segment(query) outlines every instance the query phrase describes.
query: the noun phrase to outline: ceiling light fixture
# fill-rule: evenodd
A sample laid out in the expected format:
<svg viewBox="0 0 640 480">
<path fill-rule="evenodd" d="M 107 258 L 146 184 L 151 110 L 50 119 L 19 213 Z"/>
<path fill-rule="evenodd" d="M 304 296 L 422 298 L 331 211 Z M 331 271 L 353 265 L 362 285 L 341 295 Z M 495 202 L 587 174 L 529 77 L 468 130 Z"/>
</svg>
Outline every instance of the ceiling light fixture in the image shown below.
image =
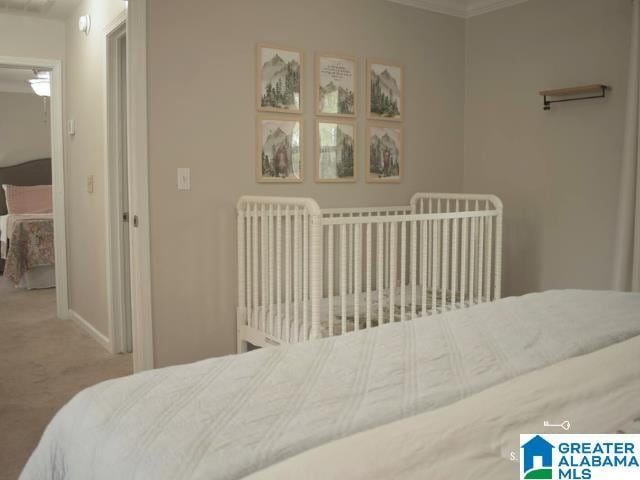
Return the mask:
<svg viewBox="0 0 640 480">
<path fill-rule="evenodd" d="M 36 95 L 46 97 L 50 97 L 51 93 L 50 84 L 50 73 L 47 71 L 42 71 L 34 70 L 34 74 L 35 74 L 37 78 L 28 80 L 30 86 Z"/>
<path fill-rule="evenodd" d="M 50 86 L 50 82 L 47 80 L 37 79 L 33 79 L 29 81 L 30 86 L 34 92 L 39 96 L 50 97 L 51 91 Z"/>
</svg>

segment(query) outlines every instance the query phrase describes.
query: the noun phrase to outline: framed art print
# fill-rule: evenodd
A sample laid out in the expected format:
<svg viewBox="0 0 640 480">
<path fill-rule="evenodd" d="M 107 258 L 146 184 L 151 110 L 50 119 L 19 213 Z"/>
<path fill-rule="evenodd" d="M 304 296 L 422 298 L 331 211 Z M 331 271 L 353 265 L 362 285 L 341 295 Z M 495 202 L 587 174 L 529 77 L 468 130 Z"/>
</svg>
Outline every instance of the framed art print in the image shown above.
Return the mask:
<svg viewBox="0 0 640 480">
<path fill-rule="evenodd" d="M 356 124 L 352 121 L 335 119 L 317 119 L 316 124 L 316 181 L 326 183 L 342 183 L 355 182 L 356 168 Z"/>
<path fill-rule="evenodd" d="M 303 53 L 298 50 L 266 45 L 257 45 L 257 109 L 261 111 L 293 113 L 302 113 L 303 60 Z"/>
<path fill-rule="evenodd" d="M 316 96 L 316 113 L 320 115 L 356 117 L 357 62 L 355 58 L 329 54 L 316 54 L 316 80 L 315 84 Z"/>
<path fill-rule="evenodd" d="M 403 121 L 404 91 L 403 67 L 385 62 L 381 62 L 373 60 L 367 60 L 367 107 L 368 117 L 374 119 L 398 121 Z"/>
<path fill-rule="evenodd" d="M 256 166 L 257 182 L 301 182 L 303 178 L 302 170 L 303 166 L 302 131 L 302 121 L 296 117 L 278 116 L 263 116 L 257 118 L 257 153 Z"/>
<path fill-rule="evenodd" d="M 402 127 L 398 125 L 389 123 L 370 122 L 367 129 L 367 149 L 366 178 L 367 182 L 378 183 L 399 183 L 403 175 L 403 136 Z"/>
</svg>

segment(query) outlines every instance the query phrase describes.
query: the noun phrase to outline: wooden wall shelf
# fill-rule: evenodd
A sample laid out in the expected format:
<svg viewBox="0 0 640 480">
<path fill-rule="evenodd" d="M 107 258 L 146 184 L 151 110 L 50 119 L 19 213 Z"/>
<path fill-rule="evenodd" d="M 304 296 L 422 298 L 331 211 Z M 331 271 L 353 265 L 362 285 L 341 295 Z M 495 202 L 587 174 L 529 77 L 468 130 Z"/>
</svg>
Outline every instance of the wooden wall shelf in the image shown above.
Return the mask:
<svg viewBox="0 0 640 480">
<path fill-rule="evenodd" d="M 558 89 L 540 91 L 539 94 L 544 97 L 544 110 L 551 110 L 551 103 L 556 103 L 601 98 L 606 98 L 606 93 L 610 88 L 609 86 L 602 84 L 594 84 L 588 85 Z M 549 100 L 548 97 L 553 97 L 574 96 L 577 95 L 581 95 L 580 97 L 559 99 L 557 100 Z"/>
</svg>

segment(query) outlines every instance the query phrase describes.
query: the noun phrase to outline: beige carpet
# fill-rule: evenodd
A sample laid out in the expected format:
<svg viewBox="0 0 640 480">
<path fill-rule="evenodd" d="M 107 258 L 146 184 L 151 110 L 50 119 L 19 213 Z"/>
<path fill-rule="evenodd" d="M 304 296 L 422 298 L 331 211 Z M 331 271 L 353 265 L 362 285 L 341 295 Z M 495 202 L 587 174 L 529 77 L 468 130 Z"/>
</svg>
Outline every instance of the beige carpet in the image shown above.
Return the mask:
<svg viewBox="0 0 640 480">
<path fill-rule="evenodd" d="M 111 355 L 70 320 L 58 320 L 55 315 L 55 290 L 28 291 L 12 289 L 0 276 L 0 480 L 15 480 L 29 456 L 37 444 L 44 429 L 57 410 L 80 390 L 104 380 L 129 374 L 132 369 L 131 355 Z"/>
</svg>

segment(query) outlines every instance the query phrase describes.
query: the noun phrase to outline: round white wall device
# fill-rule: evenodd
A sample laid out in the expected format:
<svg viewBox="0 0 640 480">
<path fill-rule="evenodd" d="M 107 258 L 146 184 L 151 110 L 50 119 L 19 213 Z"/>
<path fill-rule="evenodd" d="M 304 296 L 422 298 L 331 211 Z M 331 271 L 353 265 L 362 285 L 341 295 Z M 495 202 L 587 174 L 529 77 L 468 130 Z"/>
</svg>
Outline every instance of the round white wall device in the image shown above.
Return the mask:
<svg viewBox="0 0 640 480">
<path fill-rule="evenodd" d="M 90 30 L 91 24 L 91 20 L 89 15 L 84 15 L 79 18 L 78 25 L 79 31 L 88 34 Z"/>
</svg>

